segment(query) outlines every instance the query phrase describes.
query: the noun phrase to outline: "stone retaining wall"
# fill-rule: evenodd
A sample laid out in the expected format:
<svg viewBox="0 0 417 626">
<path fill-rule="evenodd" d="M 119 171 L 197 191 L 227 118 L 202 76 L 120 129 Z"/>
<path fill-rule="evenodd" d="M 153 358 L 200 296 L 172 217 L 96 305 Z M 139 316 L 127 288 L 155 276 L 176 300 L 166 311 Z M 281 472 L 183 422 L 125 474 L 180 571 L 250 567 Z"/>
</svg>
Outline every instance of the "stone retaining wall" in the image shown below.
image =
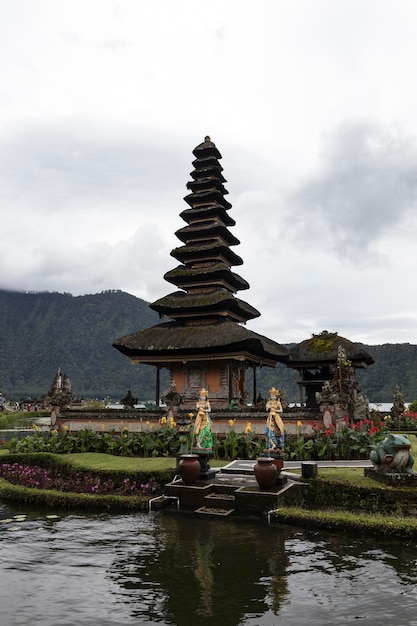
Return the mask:
<svg viewBox="0 0 417 626">
<path fill-rule="evenodd" d="M 71 410 L 62 411 L 56 420 L 56 427 L 60 430 L 67 429 L 74 432 L 87 428 L 97 431 L 108 432 L 113 430 L 122 432 L 125 428 L 132 432 L 137 432 L 156 427 L 166 412 L 154 410 L 134 410 L 130 411 L 109 409 L 104 409 L 97 411 Z M 253 433 L 264 434 L 267 416 L 266 411 L 252 410 L 229 410 L 211 412 L 213 431 L 219 434 L 227 433 L 231 429 L 230 420 L 234 422 L 233 427 L 236 432 L 244 432 L 249 421 Z M 301 433 L 308 435 L 312 434 L 311 422 L 321 420 L 320 415 L 307 411 L 300 410 L 300 412 L 285 412 L 282 416 L 287 434 L 294 435 Z M 181 418 L 188 419 L 188 413 L 181 412 L 177 417 L 177 428 L 181 422 Z"/>
</svg>

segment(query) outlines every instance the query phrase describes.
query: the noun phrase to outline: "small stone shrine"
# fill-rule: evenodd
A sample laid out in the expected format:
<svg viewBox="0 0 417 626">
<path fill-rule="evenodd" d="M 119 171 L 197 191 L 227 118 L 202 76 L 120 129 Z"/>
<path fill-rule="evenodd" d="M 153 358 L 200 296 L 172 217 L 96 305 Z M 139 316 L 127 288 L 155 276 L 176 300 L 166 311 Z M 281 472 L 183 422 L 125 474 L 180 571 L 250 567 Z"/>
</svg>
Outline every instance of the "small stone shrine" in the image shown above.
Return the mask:
<svg viewBox="0 0 417 626">
<path fill-rule="evenodd" d="M 183 409 L 193 409 L 200 389 L 209 391 L 212 408 L 228 407 L 231 403 L 242 406 L 256 398 L 256 368 L 260 366 L 274 367 L 277 362 L 287 362 L 289 352 L 284 346 L 245 328 L 242 324 L 261 315 L 257 310 L 235 296 L 237 291 L 249 289 L 249 283 L 231 270 L 232 266 L 240 265 L 244 262 L 231 248 L 240 242 L 228 229 L 236 224 L 229 214 L 231 204 L 224 198 L 228 193 L 224 186 L 225 180 L 220 163 L 221 154 L 208 136 L 204 141 L 194 149 L 192 180 L 186 185 L 190 192 L 185 198 L 188 207 L 180 215 L 187 225 L 175 232 L 182 244 L 170 253 L 181 264 L 165 274 L 164 278 L 179 289 L 150 304 L 151 308 L 169 319 L 156 326 L 124 337 L 114 342 L 113 346 L 131 359 L 132 363 L 145 363 L 157 367 L 157 385 L 156 398 L 159 403 L 159 370 L 164 367 L 170 371 L 170 382 L 181 396 Z M 248 367 L 253 369 L 253 393 L 246 390 L 246 374 Z"/>
<path fill-rule="evenodd" d="M 54 377 L 53 382 L 49 391 L 48 392 L 48 396 L 49 400 L 52 405 L 60 406 L 64 406 L 70 404 L 74 397 L 74 395 L 69 377 L 67 374 L 62 374 L 61 368 L 59 367 Z"/>
<path fill-rule="evenodd" d="M 294 346 L 290 351 L 290 356 L 286 366 L 298 370 L 300 377 L 298 383 L 300 387 L 301 402 L 308 409 L 327 411 L 330 415 L 333 411 L 335 421 L 338 412 L 343 416 L 348 416 L 352 420 L 357 418 L 363 403 L 355 373 L 355 368 L 364 368 L 374 363 L 373 359 L 360 344 L 352 342 L 336 333 L 322 332 Z"/>
</svg>

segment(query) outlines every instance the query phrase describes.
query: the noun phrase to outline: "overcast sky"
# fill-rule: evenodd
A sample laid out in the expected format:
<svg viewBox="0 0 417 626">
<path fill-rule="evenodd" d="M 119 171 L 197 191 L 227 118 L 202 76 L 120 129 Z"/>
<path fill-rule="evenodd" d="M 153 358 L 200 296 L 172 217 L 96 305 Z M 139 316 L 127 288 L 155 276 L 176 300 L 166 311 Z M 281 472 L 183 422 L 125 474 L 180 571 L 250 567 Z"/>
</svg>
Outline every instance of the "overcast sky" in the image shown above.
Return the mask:
<svg viewBox="0 0 417 626">
<path fill-rule="evenodd" d="M 417 2 L 413 0 L 149 0 L 0 0 L 0 141 L 1 289 L 68 292 L 77 295 L 118 288 L 150 302 L 175 290 L 162 276 L 178 264 L 169 253 L 179 242 L 173 232 L 185 225 L 178 214 L 187 207 L 183 199 L 192 168 L 192 151 L 208 134 L 223 155 L 222 164 L 236 226 L 230 230 L 242 243 L 233 250 L 243 258 L 244 265 L 233 269 L 252 286 L 237 295 L 261 311 L 261 317 L 248 323 L 248 327 L 281 343 L 300 341 L 325 329 L 367 344 L 417 342 L 416 240 L 417 236 Z"/>
</svg>

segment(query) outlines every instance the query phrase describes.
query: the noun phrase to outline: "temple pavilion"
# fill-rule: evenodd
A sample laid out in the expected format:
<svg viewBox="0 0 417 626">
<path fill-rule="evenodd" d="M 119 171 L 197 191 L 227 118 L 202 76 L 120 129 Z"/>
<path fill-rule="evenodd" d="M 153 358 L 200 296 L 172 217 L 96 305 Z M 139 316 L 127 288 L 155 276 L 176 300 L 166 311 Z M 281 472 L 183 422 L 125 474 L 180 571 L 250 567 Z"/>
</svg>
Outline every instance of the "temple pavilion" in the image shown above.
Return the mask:
<svg viewBox="0 0 417 626">
<path fill-rule="evenodd" d="M 166 320 L 155 326 L 121 338 L 114 342 L 113 346 L 131 359 L 133 364 L 142 363 L 155 366 L 157 371 L 157 387 L 156 398 L 159 403 L 159 372 L 162 367 L 170 371 L 170 383 L 183 398 L 183 407 L 194 407 L 199 390 L 203 387 L 207 389 L 212 407 L 227 407 L 232 403 L 243 405 L 256 398 L 256 368 L 263 366 L 274 367 L 277 362 L 287 363 L 289 351 L 283 346 L 246 328 L 244 323 L 261 315 L 256 309 L 236 296 L 236 292 L 249 289 L 249 284 L 230 268 L 243 264 L 242 260 L 231 248 L 241 243 L 228 229 L 236 224 L 229 212 L 232 206 L 225 197 L 228 193 L 220 164 L 221 154 L 209 136 L 193 150 L 194 157 L 191 181 L 187 183 L 188 194 L 184 199 L 188 206 L 180 215 L 186 224 L 175 233 L 181 244 L 170 252 L 179 265 L 165 274 L 164 278 L 178 289 L 149 305 Z M 248 369 L 253 369 L 253 388 L 249 394 L 246 388 L 246 374 Z"/>
<path fill-rule="evenodd" d="M 317 395 L 321 392 L 324 385 L 333 379 L 338 361 L 338 353 L 342 349 L 350 370 L 349 383 L 351 388 L 350 393 L 357 396 L 357 384 L 355 376 L 355 369 L 364 369 L 373 364 L 374 360 L 361 344 L 352 342 L 336 333 L 332 333 L 325 330 L 320 333 L 295 345 L 291 348 L 287 366 L 294 369 L 298 370 L 300 377 L 298 381 L 300 388 L 301 404 L 310 409 L 317 409 L 319 405 Z"/>
</svg>

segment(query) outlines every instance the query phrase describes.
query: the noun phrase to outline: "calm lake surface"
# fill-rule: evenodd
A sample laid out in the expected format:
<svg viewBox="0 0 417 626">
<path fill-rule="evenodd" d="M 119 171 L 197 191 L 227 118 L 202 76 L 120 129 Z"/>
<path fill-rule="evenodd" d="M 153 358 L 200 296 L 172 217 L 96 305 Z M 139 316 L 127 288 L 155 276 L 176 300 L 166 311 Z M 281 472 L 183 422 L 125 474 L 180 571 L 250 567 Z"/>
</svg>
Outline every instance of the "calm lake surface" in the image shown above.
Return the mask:
<svg viewBox="0 0 417 626">
<path fill-rule="evenodd" d="M 277 624 L 311 626 L 359 624 L 366 625 L 417 626 L 417 548 L 410 543 L 395 541 L 383 542 L 367 537 L 306 531 L 291 527 L 269 527 L 264 523 L 215 520 L 163 513 L 116 515 L 89 515 L 22 509 L 12 510 L 0 504 L 0 626 L 57 626 L 170 625 L 269 626 Z M 47 519 L 53 512 L 58 516 L 54 519 Z M 25 513 L 25 518 L 13 517 Z"/>
</svg>

